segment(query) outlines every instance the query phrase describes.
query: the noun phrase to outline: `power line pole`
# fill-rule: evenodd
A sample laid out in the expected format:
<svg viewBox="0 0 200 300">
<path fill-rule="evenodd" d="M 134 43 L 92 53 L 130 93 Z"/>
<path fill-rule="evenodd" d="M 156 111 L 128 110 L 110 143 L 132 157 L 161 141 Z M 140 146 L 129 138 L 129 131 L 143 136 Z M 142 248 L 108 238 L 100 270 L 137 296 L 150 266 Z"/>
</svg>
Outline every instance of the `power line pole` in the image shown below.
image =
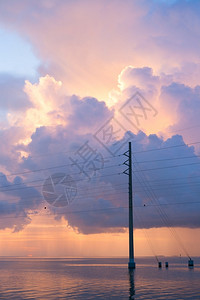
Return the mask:
<svg viewBox="0 0 200 300">
<path fill-rule="evenodd" d="M 135 269 L 136 265 L 135 266 L 134 255 L 134 250 L 133 231 L 133 205 L 132 186 L 132 155 L 131 142 L 129 142 L 129 150 L 124 153 L 125 156 L 129 158 L 123 163 L 128 167 L 123 173 L 129 176 L 129 259 L 128 268 L 131 269 Z"/>
</svg>

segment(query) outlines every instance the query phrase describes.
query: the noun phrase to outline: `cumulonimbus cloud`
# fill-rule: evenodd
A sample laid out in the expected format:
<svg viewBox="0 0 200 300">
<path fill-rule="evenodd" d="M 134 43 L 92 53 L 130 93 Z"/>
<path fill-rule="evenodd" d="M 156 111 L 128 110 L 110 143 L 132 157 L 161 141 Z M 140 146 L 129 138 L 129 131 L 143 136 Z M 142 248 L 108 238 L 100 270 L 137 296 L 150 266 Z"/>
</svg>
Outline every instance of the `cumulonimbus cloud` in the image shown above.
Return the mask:
<svg viewBox="0 0 200 300">
<path fill-rule="evenodd" d="M 198 87 L 193 89 L 177 83 L 173 81 L 173 76 L 154 76 L 152 70 L 148 68 L 134 69 L 130 67 L 124 72 L 120 80 L 127 83 L 121 91 L 121 98 L 112 109 L 108 108 L 105 103 L 91 97 L 65 96 L 60 91 L 61 86 L 48 76 L 35 85 L 30 85 L 28 95 L 32 106 L 27 108 L 24 112 L 24 118 L 20 117 L 18 123 L 22 128 L 27 125 L 29 109 L 34 110 L 36 114 L 44 115 L 48 120 L 47 124 L 35 125 L 31 129 L 31 135 L 26 143 L 23 139 L 23 133 L 17 137 L 13 130 L 19 127 L 9 128 L 11 136 L 8 140 L 6 135 L 1 137 L 7 141 L 7 153 L 15 153 L 7 163 L 5 155 L 1 157 L 1 165 L 6 172 L 23 174 L 23 179 L 30 187 L 34 181 L 40 186 L 32 187 L 34 193 L 29 196 L 25 193 L 23 199 L 41 198 L 42 186 L 44 180 L 53 173 L 64 172 L 71 175 L 77 183 L 78 194 L 72 204 L 61 211 L 50 207 L 51 213 L 55 214 L 56 219 L 63 217 L 67 219 L 69 225 L 80 232 L 87 233 L 122 231 L 127 229 L 128 185 L 126 176 L 117 174 L 122 173 L 124 169 L 122 165 L 124 158 L 122 154 L 128 147 L 128 140 L 132 141 L 134 155 L 133 160 L 134 164 L 133 172 L 135 200 L 135 208 L 138 213 L 139 219 L 135 223 L 136 228 L 147 227 L 145 228 L 168 226 L 199 227 L 198 217 L 199 213 L 198 194 L 199 158 L 194 147 L 186 145 L 181 135 L 175 135 L 167 139 L 155 134 L 150 134 L 140 131 L 134 132 L 128 131 L 124 127 L 124 133 L 115 140 L 110 140 L 111 144 L 115 142 L 127 141 L 119 151 L 119 157 L 113 157 L 110 144 L 106 147 L 99 142 L 97 132 L 114 117 L 125 127 L 125 119 L 120 114 L 120 105 L 124 105 L 127 101 L 126 97 L 137 91 L 144 93 L 150 104 L 156 106 L 159 100 L 169 111 L 175 104 L 177 116 L 174 121 L 180 122 L 179 116 L 184 112 L 183 107 L 186 115 L 188 106 L 184 107 L 184 101 L 191 101 L 191 115 L 195 114 L 195 108 L 198 104 Z M 81 174 L 80 167 L 73 164 L 72 160 L 76 161 L 79 148 L 88 143 L 95 153 L 99 153 L 103 158 L 100 169 L 95 174 L 91 182 Z M 27 207 L 18 201 L 13 205 L 4 206 L 6 200 L 2 198 L 2 214 L 6 216 L 11 208 L 22 205 L 22 210 L 28 219 L 28 209 L 33 210 L 41 205 L 41 200 Z M 154 114 L 149 117 L 148 121 L 153 133 L 154 123 L 160 112 L 155 109 Z M 48 97 L 47 88 L 50 83 L 53 92 L 50 104 L 42 109 L 41 103 L 48 103 Z M 188 92 L 187 97 L 182 103 L 180 94 L 184 94 L 186 89 Z M 146 79 L 146 85 L 139 82 L 144 75 Z M 25 223 L 19 221 L 19 229 L 24 227 Z M 12 227 L 14 222 L 10 222 L 6 227 Z M 33 94 L 35 95 L 34 102 L 30 100 Z M 147 96 L 156 95 L 156 99 Z M 128 79 L 126 73 L 128 69 Z"/>
<path fill-rule="evenodd" d="M 166 226 L 170 223 L 174 226 L 199 227 L 198 181 L 199 171 L 198 143 L 199 139 L 198 128 L 188 132 L 183 129 L 198 124 L 199 116 L 200 91 L 198 77 L 200 73 L 199 56 L 199 17 L 200 5 L 198 1 L 174 1 L 170 3 L 166 1 L 89 1 L 27 1 L 21 0 L 16 3 L 9 1 L 0 2 L 1 24 L 11 30 L 15 30 L 29 40 L 36 54 L 41 60 L 40 79 L 34 83 L 3 74 L 1 76 L 2 93 L 0 107 L 5 119 L 1 124 L 0 164 L 2 175 L 21 174 L 23 184 L 31 185 L 35 180 L 39 186 L 30 188 L 30 207 L 20 201 L 21 197 L 29 199 L 27 194 L 22 195 L 14 194 L 15 202 L 10 201 L 9 193 L 1 193 L 0 210 L 5 217 L 9 214 L 15 217 L 24 214 L 16 230 L 22 229 L 28 221 L 28 210 L 34 210 L 42 204 L 31 198 L 40 197 L 43 180 L 54 172 L 66 172 L 72 175 L 76 181 L 79 193 L 73 203 L 63 211 L 51 209 L 57 219 L 64 217 L 73 228 L 84 233 L 89 233 L 126 230 L 127 224 L 127 177 L 111 175 L 123 171 L 123 157 L 112 158 L 113 150 L 110 146 L 99 143 L 99 130 L 114 119 L 112 125 L 123 126 L 123 133 L 109 143 L 121 143 L 122 139 L 127 143 L 116 153 L 120 155 L 127 149 L 127 144 L 130 138 L 134 151 L 134 178 L 135 208 L 141 218 L 134 223 L 137 228 Z M 105 158 L 93 179 L 95 183 L 80 180 L 80 168 L 71 164 L 70 158 L 76 161 L 78 150 L 87 143 Z M 123 116 L 121 109 L 137 91 L 154 109 L 153 113 L 141 122 L 140 126 L 134 126 L 135 120 Z M 14 188 L 17 183 L 10 179 L 6 184 Z M 3 228 L 14 226 L 14 221 L 8 221 Z M 195 148 L 186 144 L 196 142 Z M 181 136 L 175 134 L 182 128 Z M 17 18 L 20 10 L 21 18 Z"/>
</svg>

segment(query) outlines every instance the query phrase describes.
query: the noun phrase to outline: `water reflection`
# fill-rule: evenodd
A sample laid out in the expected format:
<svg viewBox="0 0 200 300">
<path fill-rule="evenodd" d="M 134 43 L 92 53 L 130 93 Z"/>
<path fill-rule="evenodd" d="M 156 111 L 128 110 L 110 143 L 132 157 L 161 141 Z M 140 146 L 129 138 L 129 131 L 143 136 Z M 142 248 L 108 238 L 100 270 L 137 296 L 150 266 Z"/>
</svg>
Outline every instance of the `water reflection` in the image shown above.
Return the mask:
<svg viewBox="0 0 200 300">
<path fill-rule="evenodd" d="M 126 258 L 115 259 L 113 258 L 92 258 L 78 259 L 64 258 L 59 259 L 27 258 L 0 258 L 0 299 L 7 299 L 11 300 L 22 299 L 49 299 L 47 300 L 64 299 L 72 300 L 85 299 L 89 300 L 98 299 L 130 299 L 134 300 L 139 299 L 143 300 L 150 299 L 156 300 L 167 299 L 200 299 L 199 294 L 200 270 L 200 260 L 195 259 L 195 269 L 188 269 L 187 258 L 182 265 L 177 258 L 171 258 L 169 270 L 165 268 L 159 269 L 151 258 L 142 258 L 137 260 L 137 269 L 128 271 Z"/>
<path fill-rule="evenodd" d="M 132 271 L 130 268 L 129 273 L 129 281 L 130 285 L 129 290 L 129 298 L 130 300 L 133 299 L 131 300 L 135 299 L 135 290 L 134 275 L 134 271 L 136 270 L 132 269 Z"/>
</svg>

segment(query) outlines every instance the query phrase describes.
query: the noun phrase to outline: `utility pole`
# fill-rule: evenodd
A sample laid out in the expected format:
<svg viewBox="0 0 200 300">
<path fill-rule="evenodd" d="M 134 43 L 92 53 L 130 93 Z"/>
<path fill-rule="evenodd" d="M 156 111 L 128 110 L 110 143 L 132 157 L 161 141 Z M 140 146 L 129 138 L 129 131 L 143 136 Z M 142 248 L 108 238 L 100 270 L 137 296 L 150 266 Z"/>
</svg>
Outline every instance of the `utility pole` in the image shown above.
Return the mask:
<svg viewBox="0 0 200 300">
<path fill-rule="evenodd" d="M 131 269 L 135 269 L 136 265 L 135 266 L 134 255 L 134 250 L 133 231 L 133 205 L 132 186 L 132 155 L 131 142 L 129 142 L 129 150 L 124 153 L 125 156 L 129 158 L 123 163 L 128 167 L 123 173 L 129 176 L 129 259 L 128 268 Z"/>
</svg>

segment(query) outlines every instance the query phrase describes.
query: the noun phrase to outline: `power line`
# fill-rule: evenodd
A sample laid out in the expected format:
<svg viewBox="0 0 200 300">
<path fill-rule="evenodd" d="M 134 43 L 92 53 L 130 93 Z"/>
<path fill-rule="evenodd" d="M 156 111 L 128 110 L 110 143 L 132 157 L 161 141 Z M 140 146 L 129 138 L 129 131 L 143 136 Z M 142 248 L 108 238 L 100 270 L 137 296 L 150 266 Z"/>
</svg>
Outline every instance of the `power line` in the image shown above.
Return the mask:
<svg viewBox="0 0 200 300">
<path fill-rule="evenodd" d="M 154 168 L 144 169 L 138 170 L 133 172 L 147 171 L 161 169 L 169 168 L 180 167 L 184 166 L 200 164 L 200 162 L 196 162 L 196 163 L 183 164 L 168 166 Z M 12 183 L 8 185 L 0 186 L 0 189 L 7 187 L 15 186 L 25 184 L 27 184 L 40 181 L 44 181 L 46 179 L 39 179 L 35 180 L 26 182 L 12 184 Z M 124 164 L 115 164 L 117 165 L 113 165 L 100 168 L 97 171 L 103 170 L 107 168 L 122 166 Z M 4 175 L 0 175 L 0 177 L 17 175 L 21 174 L 25 174 L 23 173 L 12 173 L 14 174 Z M 32 171 L 26 171 L 29 173 L 44 170 L 50 169 L 48 168 L 43 168 L 45 169 L 40 169 Z M 68 174 L 66 174 L 72 176 L 76 175 L 80 175 L 80 172 L 76 173 Z M 55 167 L 50 167 L 53 168 L 58 168 L 62 166 L 57 166 Z M 166 180 L 170 180 L 172 179 L 163 179 L 163 181 Z M 139 161 L 139 162 L 136 163 L 144 163 Z M 67 165 L 63 165 L 63 167 L 65 166 Z M 179 178 L 177 178 L 177 179 L 181 179 Z M 11 189 L 8 190 L 11 191 Z M 150 162 L 152 161 L 147 161 Z M 175 179 L 172 180 L 177 180 Z M 158 161 L 160 161 L 159 159 Z M 96 177 L 95 175 L 94 177 Z M 199 175 L 198 177 L 200 177 Z M 159 181 L 161 181 L 160 179 Z M 103 175 L 102 176 L 103 178 Z"/>
<path fill-rule="evenodd" d="M 191 145 L 200 144 L 199 140 L 198 142 L 189 143 L 176 145 L 165 147 L 161 148 L 157 148 L 146 150 L 142 150 L 133 152 L 133 154 L 141 153 L 145 152 L 158 151 L 168 149 L 180 147 L 183 147 Z"/>
<path fill-rule="evenodd" d="M 188 130 L 195 128 L 200 127 L 200 125 L 196 125 L 188 127 L 187 127 L 175 130 L 172 131 L 166 130 L 168 133 L 174 133 L 183 131 Z"/>
<path fill-rule="evenodd" d="M 104 196 L 108 196 L 113 195 L 118 196 L 122 194 L 126 194 L 127 188 L 115 189 L 114 190 L 111 186 L 109 189 L 105 189 L 102 191 L 98 190 L 94 190 L 92 189 L 91 191 L 87 192 L 85 190 L 81 190 L 81 192 L 78 192 L 74 197 L 75 200 L 77 200 L 89 197 L 94 197 L 94 198 L 98 197 L 100 198 Z M 46 201 L 48 202 L 43 195 L 38 196 L 30 195 L 30 198 L 27 198 L 27 195 L 26 198 L 27 199 L 37 199 L 42 198 Z M 0 201 L 4 201 L 5 202 L 9 200 L 17 200 L 16 198 L 20 196 L 15 196 L 17 197 L 8 197 L 10 198 L 6 200 L 1 199 Z M 28 200 L 21 201 L 22 197 L 19 201 L 21 206 L 24 203 L 28 203 Z M 65 202 L 65 198 L 62 202 L 62 200 L 59 200 L 59 203 Z M 12 202 L 9 204 L 19 204 L 16 202 Z M 48 191 L 46 191 L 44 192 L 48 194 Z M 53 195 L 53 193 L 49 193 L 52 195 Z M 55 196 L 56 198 L 56 195 Z"/>
<path fill-rule="evenodd" d="M 77 151 L 76 149 L 76 151 L 64 152 L 51 153 L 47 153 L 42 155 L 37 155 L 25 157 L 24 156 L 19 158 L 11 159 L 15 161 L 23 160 L 24 163 L 25 158 L 27 161 L 27 159 L 40 157 L 44 157 L 56 155 L 65 154 L 73 153 L 75 157 Z M 97 156 L 98 154 L 102 156 L 103 160 L 113 159 L 118 158 L 124 155 L 122 154 L 121 154 L 109 156 L 103 157 L 105 156 L 101 155 L 101 152 L 97 152 Z M 9 159 L 5 159 L 4 162 L 9 161 L 11 160 Z M 66 156 L 67 160 L 68 159 L 71 157 Z M 79 164 L 84 164 L 84 162 L 80 162 Z"/>
<path fill-rule="evenodd" d="M 189 176 L 183 177 L 173 178 L 159 179 L 153 179 L 155 180 L 148 179 L 148 182 L 159 182 L 172 181 L 174 182 L 176 180 L 191 179 L 195 178 L 199 178 L 200 176 L 200 175 L 191 175 Z M 135 175 L 134 173 L 133 175 Z"/>
<path fill-rule="evenodd" d="M 97 209 L 79 210 L 69 211 L 71 210 L 65 211 L 61 211 L 63 212 L 58 211 L 53 213 L 49 213 L 42 216 L 47 216 L 63 215 L 73 214 L 80 213 L 97 212 L 101 211 L 105 211 L 121 209 L 127 209 L 130 207 L 126 206 L 118 206 L 116 207 L 112 207 Z M 181 202 L 171 203 L 153 204 L 139 205 L 135 205 L 134 208 L 139 208 L 146 209 L 151 207 L 162 206 L 168 206 L 181 205 L 200 204 L 200 201 L 196 201 L 194 202 Z M 23 218 L 27 216 L 25 216 L 15 215 L 17 216 L 1 216 L 1 218 L 16 218 L 21 217 Z M 37 216 L 40 214 L 33 212 L 35 213 L 32 213 L 26 212 L 28 217 L 29 215 L 33 215 Z M 54 207 L 52 208 L 55 209 L 59 209 L 59 206 L 58 208 Z M 62 209 L 64 208 L 66 207 L 62 207 Z M 167 225 L 166 227 L 168 227 Z"/>
<path fill-rule="evenodd" d="M 176 241 L 177 241 L 187 256 L 190 258 L 190 257 L 187 251 L 180 238 L 175 230 L 172 226 L 166 213 L 162 211 L 160 206 L 156 206 L 157 209 L 160 214 L 160 216 L 165 225 L 166 225 L 174 236 Z M 150 191 L 150 195 L 154 197 L 153 198 L 157 205 L 159 202 L 156 195 L 152 189 L 151 190 L 151 186 L 148 187 L 147 183 L 144 180 L 143 182 L 147 188 L 147 192 L 148 190 Z M 143 172 L 140 172 L 140 174 L 145 176 Z M 135 157 L 135 159 L 137 163 L 137 159 Z M 138 167 L 140 168 L 139 165 Z M 140 171 L 142 171 L 141 169 Z"/>
<path fill-rule="evenodd" d="M 194 159 L 200 157 L 200 155 L 196 155 L 194 156 L 178 157 L 174 158 L 158 159 L 154 160 L 138 161 L 136 162 L 139 163 L 150 163 L 155 162 L 168 161 L 172 160 L 187 159 Z"/>
<path fill-rule="evenodd" d="M 101 192 L 100 190 L 92 189 L 88 194 L 85 190 L 81 190 L 81 192 L 78 192 L 76 197 L 75 195 L 75 200 L 78 200 L 89 197 L 93 197 L 95 198 L 109 196 L 115 196 L 115 200 L 117 195 L 118 196 L 122 194 L 126 194 L 126 192 L 127 188 L 115 189 L 113 191 L 113 187 L 108 188 L 110 189 L 105 189 Z M 181 202 L 165 203 L 158 203 L 157 205 L 153 205 L 145 204 L 145 206 L 154 206 L 163 205 L 165 206 L 170 205 L 181 204 L 185 203 L 186 204 L 190 204 L 199 203 L 199 201 L 189 201 L 185 202 Z M 22 201 L 20 199 L 20 204 L 16 202 L 14 203 L 9 203 L 12 204 L 23 206 L 23 203 L 28 203 L 28 200 Z M 44 197 L 41 195 L 42 196 L 37 196 L 32 199 L 36 199 L 43 198 L 45 202 L 46 201 Z M 140 189 L 134 189 L 135 192 L 145 192 L 144 189 L 138 190 Z M 152 189 L 152 191 L 157 190 L 161 190 L 159 189 Z M 136 207 L 144 207 L 142 206 L 133 206 Z M 16 200 L 17 199 L 13 197 L 12 199 Z M 6 200 L 0 200 L 3 201 L 8 201 Z M 26 199 L 30 199 L 28 198 L 26 197 Z M 11 200 L 11 198 L 8 199 Z M 65 202 L 65 200 L 62 201 Z M 122 184 L 125 185 L 127 184 Z M 60 203 L 62 202 L 61 200 Z"/>
<path fill-rule="evenodd" d="M 19 188 L 9 189 L 1 190 L 0 192 L 10 192 L 16 190 L 22 190 L 31 188 L 36 187 L 41 187 L 45 184 L 43 183 L 42 185 L 32 186 L 28 186 Z M 124 174 L 122 173 L 114 173 L 110 174 L 97 176 L 95 176 L 91 179 L 98 179 L 104 177 L 102 178 L 106 177 L 117 176 Z M 76 183 L 80 181 L 86 181 L 86 179 L 78 179 L 74 180 Z M 61 176 L 57 177 L 58 178 Z"/>
<path fill-rule="evenodd" d="M 42 168 L 34 170 L 32 170 L 21 172 L 14 173 L 8 174 L 0 175 L 0 177 L 7 176 L 13 176 L 22 175 L 30 173 L 38 172 L 51 169 L 58 168 L 62 168 L 67 166 L 71 166 L 74 164 L 72 163 L 68 164 L 60 165 L 50 167 Z M 171 148 L 187 146 L 192 145 L 199 144 L 200 142 L 198 141 L 196 142 L 184 144 L 175 145 L 161 148 L 157 148 L 146 150 L 137 151 L 133 152 L 133 154 L 147 152 L 169 149 Z M 110 159 L 117 158 L 124 155 L 122 154 L 118 154 L 120 155 L 115 155 L 107 157 L 103 157 L 103 159 Z M 80 162 L 79 164 L 84 164 L 84 162 Z"/>
<path fill-rule="evenodd" d="M 155 185 L 151 185 L 152 188 L 160 187 L 161 189 L 165 188 L 163 189 L 168 188 L 179 187 L 188 188 L 192 186 L 196 186 L 200 185 L 200 182 L 187 182 L 185 183 L 169 183 L 165 184 L 162 186 L 159 184 Z M 136 188 L 140 188 L 141 186 L 141 188 L 144 186 L 140 185 L 135 185 Z"/>
<path fill-rule="evenodd" d="M 150 248 L 152 252 L 155 257 L 156 261 L 159 262 L 158 257 L 155 252 L 153 245 L 150 238 L 149 237 L 149 236 L 146 229 L 145 230 L 144 221 L 141 215 L 137 214 L 136 214 L 133 216 L 137 218 L 135 219 L 139 220 L 137 221 L 142 224 L 142 228 L 144 229 L 142 229 L 145 235 L 145 237 L 149 246 L 149 248 Z"/>
<path fill-rule="evenodd" d="M 192 165 L 196 165 L 200 164 L 200 162 L 196 162 L 196 163 L 183 164 L 177 165 L 167 166 L 163 167 L 159 167 L 147 169 L 142 169 L 134 171 L 135 172 L 151 171 L 153 170 L 164 169 L 173 168 L 187 166 Z"/>
<path fill-rule="evenodd" d="M 21 175 L 32 173 L 34 173 L 44 171 L 52 169 L 61 168 L 68 166 L 74 166 L 74 163 L 70 163 L 72 164 L 64 164 L 50 167 L 42 168 L 39 169 L 26 171 L 22 172 L 7 174 L 0 175 L 0 177 L 5 177 Z M 101 170 L 112 167 L 116 167 L 121 165 L 123 164 L 117 164 L 113 165 L 104 167 L 106 166 L 104 166 L 101 168 L 96 169 L 96 171 Z M 77 173 L 70 174 L 73 176 L 73 175 L 77 175 L 80 174 L 80 171 Z"/>
</svg>

